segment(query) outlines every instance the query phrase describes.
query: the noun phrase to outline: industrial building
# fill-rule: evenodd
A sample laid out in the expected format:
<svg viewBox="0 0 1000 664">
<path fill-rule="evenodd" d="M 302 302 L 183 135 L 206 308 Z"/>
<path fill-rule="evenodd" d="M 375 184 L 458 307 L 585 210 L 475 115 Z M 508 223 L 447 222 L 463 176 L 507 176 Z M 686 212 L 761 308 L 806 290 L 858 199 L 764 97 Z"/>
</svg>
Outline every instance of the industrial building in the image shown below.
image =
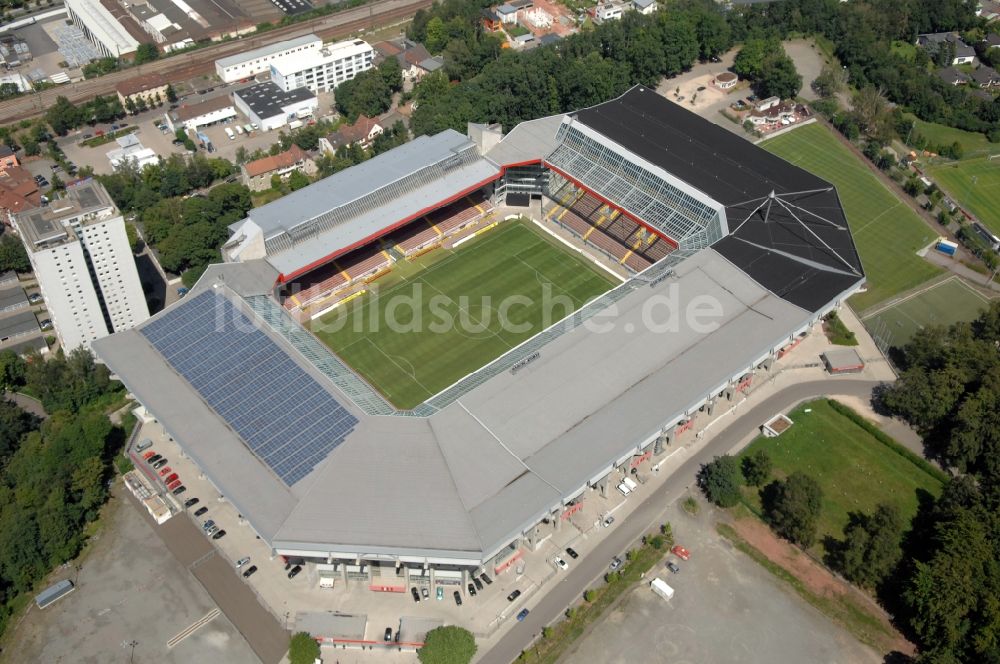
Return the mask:
<svg viewBox="0 0 1000 664">
<path fill-rule="evenodd" d="M 130 58 L 138 48 L 140 42 L 104 5 L 100 0 L 66 0 L 65 4 L 68 14 L 74 25 L 78 26 L 89 40 L 93 43 L 104 57 L 120 58 L 125 57 Z"/>
<path fill-rule="evenodd" d="M 14 223 L 25 246 L 61 345 L 68 352 L 112 333 L 129 329 L 149 318 L 149 313 L 126 232 L 123 218 L 106 191 L 96 180 L 87 179 L 68 186 L 64 198 L 57 199 L 47 206 L 15 215 Z"/>
<path fill-rule="evenodd" d="M 307 52 L 319 51 L 323 43 L 321 39 L 315 35 L 309 34 L 297 38 L 276 43 L 217 60 L 215 64 L 216 73 L 223 82 L 231 83 L 252 77 L 262 73 L 269 72 L 271 63 L 282 58 Z"/>
<path fill-rule="evenodd" d="M 244 88 L 233 93 L 233 98 L 236 108 L 264 132 L 282 127 L 293 121 L 309 117 L 313 115 L 318 105 L 317 97 L 307 88 L 280 89 L 274 82 L 268 81 Z"/>
<path fill-rule="evenodd" d="M 596 492 L 604 494 L 631 471 L 661 456 L 705 412 L 731 398 L 757 374 L 766 373 L 780 353 L 864 284 L 863 271 L 835 187 L 646 89 L 637 86 L 620 97 L 587 109 L 522 123 L 498 140 L 482 140 L 499 129 L 475 126 L 476 142 L 452 130 L 422 137 L 259 208 L 233 226 L 222 264 L 211 266 L 188 295 L 143 325 L 94 343 L 96 353 L 275 553 L 304 558 L 312 576 L 398 591 L 420 584 L 452 585 L 463 592 L 472 572 L 501 573 Z M 294 318 L 294 293 L 329 290 L 345 276 L 328 266 L 402 230 L 450 227 L 470 212 L 468 200 L 478 208 L 512 206 L 541 224 L 558 224 L 629 274 L 619 285 L 414 408 L 401 412 L 358 376 Z M 665 330 L 647 323 L 647 306 L 674 297 L 681 310 L 711 300 L 719 314 L 710 330 L 686 319 Z M 598 335 L 586 323 L 599 318 L 614 323 Z"/>
<path fill-rule="evenodd" d="M 226 94 L 203 101 L 191 104 L 182 104 L 176 109 L 167 112 L 164 117 L 171 131 L 176 131 L 179 127 L 189 131 L 197 131 L 199 128 L 233 120 L 238 116 L 232 99 Z"/>
<path fill-rule="evenodd" d="M 327 92 L 373 66 L 375 51 L 367 42 L 355 39 L 327 45 L 317 50 L 311 49 L 276 60 L 270 64 L 270 79 L 284 91 L 289 91 L 299 88 L 306 88 L 315 93 Z"/>
</svg>

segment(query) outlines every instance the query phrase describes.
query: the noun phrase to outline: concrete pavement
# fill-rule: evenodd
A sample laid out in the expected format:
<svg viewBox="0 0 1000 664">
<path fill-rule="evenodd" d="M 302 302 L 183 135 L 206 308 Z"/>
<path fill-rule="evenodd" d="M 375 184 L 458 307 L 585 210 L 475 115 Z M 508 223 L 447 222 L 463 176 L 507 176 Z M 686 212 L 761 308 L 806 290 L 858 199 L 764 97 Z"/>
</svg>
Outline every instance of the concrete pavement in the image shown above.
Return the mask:
<svg viewBox="0 0 1000 664">
<path fill-rule="evenodd" d="M 728 422 L 726 428 L 717 431 L 712 439 L 695 453 L 640 504 L 630 517 L 613 526 L 610 532 L 589 555 L 580 558 L 563 579 L 549 589 L 536 605 L 529 607 L 531 613 L 524 621 L 516 624 L 490 649 L 477 660 L 479 664 L 506 664 L 514 659 L 535 640 L 543 628 L 558 619 L 569 605 L 574 602 L 605 573 L 610 559 L 634 545 L 644 533 L 665 520 L 667 508 L 695 484 L 695 476 L 701 465 L 720 455 L 741 449 L 757 435 L 759 424 L 775 413 L 785 411 L 803 401 L 829 395 L 842 394 L 866 399 L 880 380 L 843 380 L 821 380 L 798 383 L 781 389 Z"/>
</svg>

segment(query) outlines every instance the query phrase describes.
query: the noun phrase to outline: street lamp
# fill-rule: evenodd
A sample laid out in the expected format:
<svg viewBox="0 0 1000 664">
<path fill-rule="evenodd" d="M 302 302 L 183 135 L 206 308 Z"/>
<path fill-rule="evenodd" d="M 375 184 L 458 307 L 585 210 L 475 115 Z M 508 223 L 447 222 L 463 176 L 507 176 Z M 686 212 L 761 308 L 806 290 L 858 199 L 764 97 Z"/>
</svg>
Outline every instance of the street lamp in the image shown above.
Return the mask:
<svg viewBox="0 0 1000 664">
<path fill-rule="evenodd" d="M 122 641 L 122 647 L 130 650 L 130 664 L 132 664 L 134 657 L 134 652 L 135 648 L 138 644 L 138 641 L 134 640 Z"/>
</svg>

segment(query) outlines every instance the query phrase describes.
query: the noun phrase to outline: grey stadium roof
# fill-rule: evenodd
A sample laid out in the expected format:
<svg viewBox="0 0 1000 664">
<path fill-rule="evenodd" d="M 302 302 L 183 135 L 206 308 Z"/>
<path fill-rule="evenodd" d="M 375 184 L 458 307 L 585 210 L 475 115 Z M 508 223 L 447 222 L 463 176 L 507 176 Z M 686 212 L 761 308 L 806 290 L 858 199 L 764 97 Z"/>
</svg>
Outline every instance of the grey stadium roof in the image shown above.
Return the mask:
<svg viewBox="0 0 1000 664">
<path fill-rule="evenodd" d="M 670 273 L 646 283 L 665 262 L 615 289 L 614 316 L 590 318 L 592 324 L 612 323 L 607 331 L 583 324 L 550 339 L 535 360 L 515 373 L 503 370 L 420 417 L 368 415 L 298 351 L 252 312 L 248 302 L 269 291 L 276 272 L 362 240 L 422 205 L 439 201 L 476 177 L 496 175 L 497 167 L 483 158 L 456 169 L 381 207 L 307 238 L 263 261 L 212 266 L 186 298 L 136 328 L 94 342 L 95 351 L 177 440 L 263 537 L 280 551 L 484 562 L 526 529 L 612 469 L 791 340 L 864 282 L 850 237 L 834 225 L 811 234 L 785 212 L 823 202 L 828 217 L 843 218 L 836 197 L 792 197 L 803 186 L 830 187 L 716 126 L 661 110 L 668 123 L 661 136 L 647 127 L 645 140 L 628 136 L 643 114 L 657 113 L 654 100 L 629 93 L 599 112 L 579 114 L 590 128 L 605 122 L 606 139 L 644 153 L 647 160 L 664 168 L 672 149 L 682 158 L 673 166 L 685 175 L 683 156 L 718 160 L 720 173 L 755 173 L 735 185 L 742 198 L 724 200 L 742 226 L 714 247 L 678 252 Z M 143 330 L 167 315 L 183 321 L 207 289 L 245 314 L 331 398 L 358 418 L 354 430 L 301 480 L 287 485 L 249 450 L 253 447 L 151 346 Z M 413 142 L 313 185 L 310 197 L 291 195 L 249 214 L 268 238 L 277 236 L 340 205 L 344 205 L 468 147 L 466 138 L 452 131 Z M 546 132 L 559 126 L 555 115 L 513 130 L 510 154 L 544 154 Z M 718 307 L 713 327 L 702 329 L 682 313 L 705 299 Z M 781 204 L 767 196 L 781 184 L 782 173 L 794 181 Z M 663 321 L 651 303 L 675 303 L 671 319 Z M 730 139 L 742 165 L 719 160 Z M 201 348 L 206 355 L 225 354 L 227 343 Z M 671 127 L 697 132 L 694 142 Z M 846 253 L 848 266 L 832 255 Z M 709 192 L 708 182 L 693 184 Z"/>
</svg>

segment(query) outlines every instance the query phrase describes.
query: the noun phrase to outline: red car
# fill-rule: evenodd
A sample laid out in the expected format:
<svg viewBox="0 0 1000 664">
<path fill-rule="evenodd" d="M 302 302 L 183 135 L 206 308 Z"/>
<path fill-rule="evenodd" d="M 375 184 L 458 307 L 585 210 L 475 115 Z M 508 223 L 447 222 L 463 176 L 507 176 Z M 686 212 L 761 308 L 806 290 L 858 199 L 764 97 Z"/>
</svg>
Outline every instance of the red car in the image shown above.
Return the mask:
<svg viewBox="0 0 1000 664">
<path fill-rule="evenodd" d="M 171 474 L 164 479 L 165 483 L 169 484 L 173 482 L 179 478 L 179 476 L 177 473 L 173 473 Z"/>
<path fill-rule="evenodd" d="M 161 469 L 159 473 L 161 477 L 163 477 L 171 473 L 172 472 L 172 468 L 168 466 L 166 466 L 162 469 Z"/>
<path fill-rule="evenodd" d="M 143 453 L 143 460 L 147 460 L 155 454 L 155 450 L 149 450 Z"/>
<path fill-rule="evenodd" d="M 181 482 L 178 480 L 174 480 L 174 481 L 168 484 L 167 487 L 168 490 L 172 491 L 178 487 L 181 486 Z"/>
<path fill-rule="evenodd" d="M 690 553 L 687 549 L 680 545 L 675 545 L 671 550 L 673 554 L 686 561 L 689 560 Z"/>
</svg>

